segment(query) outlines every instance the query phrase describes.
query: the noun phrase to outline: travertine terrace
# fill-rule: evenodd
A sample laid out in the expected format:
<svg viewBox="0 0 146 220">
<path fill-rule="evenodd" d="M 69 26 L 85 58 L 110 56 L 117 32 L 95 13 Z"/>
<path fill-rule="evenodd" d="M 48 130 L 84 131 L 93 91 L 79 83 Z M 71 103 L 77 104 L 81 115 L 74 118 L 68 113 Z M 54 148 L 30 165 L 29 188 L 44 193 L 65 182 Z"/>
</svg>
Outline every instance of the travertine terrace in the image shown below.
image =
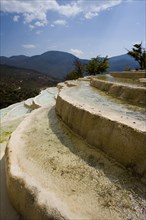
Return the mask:
<svg viewBox="0 0 146 220">
<path fill-rule="evenodd" d="M 23 119 L 20 124 L 12 134 L 6 149 L 6 167 L 7 189 L 10 200 L 13 206 L 24 219 L 89 219 L 99 219 L 103 220 L 116 219 L 139 219 L 144 220 L 146 216 L 146 149 L 145 145 L 146 141 L 146 135 L 144 99 L 138 102 L 133 102 L 118 96 L 114 96 L 109 91 L 102 89 L 100 85 L 110 83 L 96 77 L 91 77 L 82 79 L 58 84 L 58 93 L 56 87 L 49 91 L 45 90 L 38 97 L 25 101 L 24 106 L 30 109 L 39 108 L 32 112 L 22 115 Z M 120 88 L 125 87 L 124 83 L 113 82 L 109 87 L 116 86 Z M 8 116 L 13 115 L 12 108 L 3 118 L 3 123 L 6 123 Z M 135 90 L 140 86 L 130 85 L 130 83 L 125 85 Z M 140 88 L 145 92 L 145 87 L 141 84 Z M 93 85 L 93 81 L 99 83 Z M 21 113 L 26 111 L 21 109 Z M 15 109 L 19 108 L 16 104 Z"/>
</svg>

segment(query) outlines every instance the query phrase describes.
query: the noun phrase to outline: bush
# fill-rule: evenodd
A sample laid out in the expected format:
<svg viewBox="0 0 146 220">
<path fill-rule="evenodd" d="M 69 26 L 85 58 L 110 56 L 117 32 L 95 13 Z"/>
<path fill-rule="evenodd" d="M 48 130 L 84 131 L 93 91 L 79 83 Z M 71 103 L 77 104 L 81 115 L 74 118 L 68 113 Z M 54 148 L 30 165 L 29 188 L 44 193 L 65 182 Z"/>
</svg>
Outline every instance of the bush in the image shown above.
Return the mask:
<svg viewBox="0 0 146 220">
<path fill-rule="evenodd" d="M 86 65 L 86 72 L 90 75 L 94 75 L 99 74 L 103 72 L 107 72 L 106 71 L 109 67 L 108 61 L 108 57 L 106 55 L 106 57 L 102 59 L 103 58 L 95 57 L 97 58 L 92 58 Z"/>
<path fill-rule="evenodd" d="M 65 80 L 74 80 L 79 78 L 78 74 L 75 72 L 71 72 L 68 74 L 67 75 L 65 78 Z"/>
</svg>

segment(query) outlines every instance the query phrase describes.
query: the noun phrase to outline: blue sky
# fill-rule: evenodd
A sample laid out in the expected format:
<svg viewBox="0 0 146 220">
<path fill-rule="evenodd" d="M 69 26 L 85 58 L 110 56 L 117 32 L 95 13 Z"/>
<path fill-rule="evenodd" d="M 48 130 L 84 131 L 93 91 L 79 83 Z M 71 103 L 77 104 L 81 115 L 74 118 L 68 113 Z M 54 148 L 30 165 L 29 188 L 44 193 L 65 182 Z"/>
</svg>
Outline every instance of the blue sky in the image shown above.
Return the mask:
<svg viewBox="0 0 146 220">
<path fill-rule="evenodd" d="M 2 56 L 24 55 L 31 56 L 44 53 L 44 52 L 53 50 L 69 52 L 81 58 L 85 58 L 89 59 L 98 55 L 103 56 L 109 55 L 109 57 L 127 53 L 126 52 L 126 48 L 131 50 L 133 43 L 143 42 L 143 46 L 145 47 L 146 32 L 145 27 L 146 11 L 145 13 L 146 4 L 146 0 L 1 0 L 0 28 L 1 46 L 0 52 Z"/>
</svg>

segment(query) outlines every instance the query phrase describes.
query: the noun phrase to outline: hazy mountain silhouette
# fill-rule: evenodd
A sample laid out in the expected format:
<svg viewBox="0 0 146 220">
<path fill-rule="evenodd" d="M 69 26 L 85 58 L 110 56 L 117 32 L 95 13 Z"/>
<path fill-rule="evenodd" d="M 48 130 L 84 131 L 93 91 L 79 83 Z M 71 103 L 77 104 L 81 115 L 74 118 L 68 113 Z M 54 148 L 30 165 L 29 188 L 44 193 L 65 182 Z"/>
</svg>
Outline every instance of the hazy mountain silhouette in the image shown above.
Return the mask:
<svg viewBox="0 0 146 220">
<path fill-rule="evenodd" d="M 139 67 L 138 61 L 137 63 L 134 58 L 133 58 L 127 54 L 125 54 L 123 55 L 116 56 L 109 58 L 109 60 L 110 66 L 109 71 L 124 71 L 126 66 L 132 69 L 140 68 Z"/>
<path fill-rule="evenodd" d="M 24 56 L 13 56 L 9 58 L 5 57 L 1 57 L 0 59 L 0 63 L 3 64 L 18 67 L 36 70 L 37 71 L 59 79 L 63 79 L 67 74 L 69 72 L 73 70 L 73 63 L 76 58 L 76 57 L 71 54 L 65 52 L 53 51 L 49 51 L 45 53 L 43 53 L 43 54 L 30 57 Z"/>
<path fill-rule="evenodd" d="M 84 59 L 80 59 L 75 56 L 71 54 L 66 52 L 54 51 L 49 51 L 40 55 L 32 56 L 30 57 L 22 55 L 18 56 L 13 56 L 9 58 L 7 57 L 1 56 L 0 59 L 0 64 L 3 64 L 16 67 L 30 69 L 35 70 L 41 73 L 44 73 L 52 77 L 56 78 L 60 80 L 64 79 L 65 76 L 74 69 L 74 65 L 73 64 L 75 60 L 75 59 L 79 59 L 81 63 L 86 64 L 89 60 Z M 122 55 L 109 58 L 109 60 L 110 66 L 109 71 L 123 71 L 125 68 L 127 66 L 132 69 L 138 68 L 139 66 L 138 64 L 133 58 L 126 54 Z"/>
</svg>

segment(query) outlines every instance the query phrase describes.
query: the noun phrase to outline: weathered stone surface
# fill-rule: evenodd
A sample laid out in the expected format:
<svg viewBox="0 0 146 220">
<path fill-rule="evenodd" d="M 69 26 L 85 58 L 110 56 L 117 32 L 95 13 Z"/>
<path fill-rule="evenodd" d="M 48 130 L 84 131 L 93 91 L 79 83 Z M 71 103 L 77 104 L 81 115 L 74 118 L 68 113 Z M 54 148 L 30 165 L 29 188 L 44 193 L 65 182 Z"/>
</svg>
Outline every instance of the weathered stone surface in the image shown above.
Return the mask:
<svg viewBox="0 0 146 220">
<path fill-rule="evenodd" d="M 140 105 L 141 104 L 146 105 L 146 88 L 142 87 L 134 87 L 126 85 L 122 85 L 118 83 L 110 82 L 105 81 L 94 78 L 92 78 L 90 82 L 91 86 L 93 86 L 102 91 L 104 91 L 108 93 L 108 94 L 123 100 L 129 101 L 128 102 L 136 105 Z"/>
<path fill-rule="evenodd" d="M 67 219 L 100 219 L 104 220 L 111 219 L 122 220 L 127 218 L 137 220 L 145 220 L 145 213 L 146 199 L 145 201 L 146 189 L 141 180 L 146 183 L 146 149 L 145 145 L 146 141 L 146 128 L 143 120 L 144 114 L 130 107 L 118 108 L 115 104 L 110 109 L 108 105 L 112 105 L 111 101 L 106 102 L 107 98 L 102 98 L 102 93 L 96 94 L 96 89 L 89 86 L 88 80 L 84 80 L 83 84 L 81 79 L 78 81 L 68 81 L 58 85 L 60 92 L 57 97 L 55 113 L 55 100 L 49 105 L 33 111 L 19 126 L 12 134 L 7 146 L 6 155 L 6 164 L 7 186 L 9 196 L 13 206 L 24 219 L 29 220 L 33 219 L 37 220 L 54 219 L 58 220 Z M 35 99 L 35 102 L 41 102 L 40 96 Z M 95 96 L 93 97 L 87 92 L 95 92 Z M 32 102 L 27 101 L 28 106 L 32 108 Z M 82 100 L 78 97 L 83 94 Z M 96 95 L 98 95 L 99 100 L 95 99 Z M 44 98 L 42 103 L 47 103 Z M 107 90 L 110 84 L 106 84 Z M 80 89 L 85 90 L 82 94 Z M 103 104 L 99 103 L 104 100 Z M 56 111 L 59 116 L 57 118 Z"/>
<path fill-rule="evenodd" d="M 49 219 L 72 219 L 100 219 L 104 220 L 111 219 L 121 220 L 127 217 L 137 220 L 140 218 L 144 220 L 144 215 L 141 211 L 145 204 L 142 198 L 143 193 L 145 193 L 143 185 L 126 172 L 126 170 L 105 155 L 100 151 L 89 146 L 81 139 L 72 133 L 57 117 L 55 113 L 55 109 L 50 106 L 36 110 L 22 122 L 12 135 L 7 147 L 6 156 L 7 185 L 9 196 L 13 205 L 16 209 L 22 215 L 24 219 L 42 219 L 40 220 Z M 141 188 L 141 192 L 138 191 L 136 185 Z M 134 191 L 130 192 L 128 187 Z M 136 195 L 140 195 L 138 199 Z M 127 184 L 127 190 L 125 187 Z"/>
<path fill-rule="evenodd" d="M 135 78 L 136 79 L 146 77 L 146 70 L 141 70 L 137 71 L 130 71 L 116 72 L 110 72 L 110 75 L 114 76 L 113 77 L 128 78 Z"/>
<path fill-rule="evenodd" d="M 23 102 L 14 104 L 6 108 L 0 110 L 1 127 L 0 138 L 0 194 L 1 202 L 0 219 L 5 220 L 5 219 L 10 220 L 15 220 L 20 219 L 19 215 L 11 204 L 9 200 L 8 193 L 6 189 L 5 160 L 5 149 L 8 141 L 12 132 L 13 132 L 23 119 L 27 117 L 33 109 L 40 107 L 42 105 L 36 105 L 34 101 L 35 97 L 27 100 Z M 55 103 L 55 99 L 53 99 L 53 96 L 55 96 L 57 92 L 57 88 L 52 87 L 47 89 L 48 93 L 48 95 L 49 93 L 51 98 L 48 99 L 48 103 L 50 101 Z M 41 94 L 41 98 L 44 98 L 43 94 Z M 45 97 L 46 99 L 49 97 Z M 43 104 L 45 104 L 44 101 Z"/>
<path fill-rule="evenodd" d="M 109 115 L 105 114 L 105 112 L 98 112 L 97 114 L 97 109 L 93 110 L 92 107 L 85 105 L 82 107 L 80 103 L 76 100 L 72 98 L 68 95 L 69 88 L 67 89 L 61 90 L 57 98 L 56 105 L 56 110 L 58 114 L 65 123 L 74 131 L 78 134 L 82 136 L 88 143 L 102 150 L 109 155 L 122 164 L 127 167 L 132 167 L 135 172 L 141 175 L 146 177 L 146 128 L 143 127 L 143 130 L 136 122 L 132 123 L 129 119 L 121 119 L 120 115 L 115 118 L 112 112 L 109 112 Z"/>
</svg>

